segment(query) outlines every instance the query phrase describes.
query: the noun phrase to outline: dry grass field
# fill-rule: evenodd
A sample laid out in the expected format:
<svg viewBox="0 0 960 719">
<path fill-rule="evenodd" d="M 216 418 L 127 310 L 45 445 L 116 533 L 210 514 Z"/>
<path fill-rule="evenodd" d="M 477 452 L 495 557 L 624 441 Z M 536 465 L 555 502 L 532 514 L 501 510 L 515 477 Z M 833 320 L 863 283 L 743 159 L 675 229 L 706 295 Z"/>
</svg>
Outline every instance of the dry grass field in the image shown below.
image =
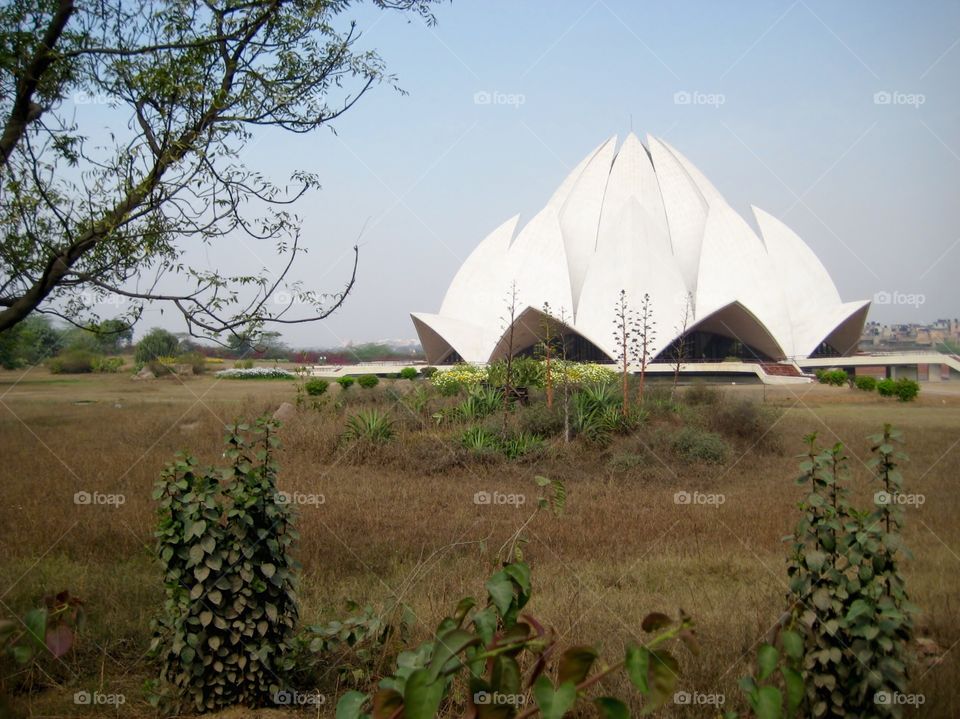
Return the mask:
<svg viewBox="0 0 960 719">
<path fill-rule="evenodd" d="M 346 615 L 348 599 L 383 610 L 404 601 L 418 618 L 413 639 L 422 639 L 464 594 L 481 595 L 483 582 L 495 566 L 497 549 L 531 517 L 536 498 L 535 474 L 564 480 L 568 493 L 566 512 L 559 518 L 541 512 L 523 529 L 525 558 L 533 568 L 534 593 L 529 609 L 562 636 L 564 643 L 595 643 L 606 657 L 618 656 L 627 639 L 641 639 L 640 620 L 648 611 L 683 609 L 695 619 L 704 649 L 700 657 L 681 656 L 683 689 L 725 696 L 724 709 L 745 707 L 736 682 L 749 671 L 755 647 L 785 608 L 787 545 L 781 540 L 795 525 L 800 489 L 793 484 L 802 435 L 816 429 L 825 445 L 841 440 L 848 449 L 856 499 L 866 507 L 874 490 L 867 482 L 868 437 L 888 421 L 904 431 L 911 460 L 905 469 L 907 490 L 925 495 L 924 506 L 907 508 L 905 538 L 915 557 L 905 567 L 911 597 L 922 608 L 917 635 L 932 639 L 941 651 L 913 667 L 912 689 L 926 699 L 916 716 L 960 717 L 960 492 L 960 387 L 927 388 L 909 405 L 851 390 L 811 385 L 787 388 L 731 387 L 724 391 L 783 409 L 763 449 L 736 442 L 723 466 L 691 464 L 645 448 L 653 431 L 669 435 L 669 421 L 620 438 L 605 448 L 558 444 L 537 461 L 463 461 L 463 451 L 435 432 L 401 433 L 394 442 L 370 456 L 337 443 L 343 412 L 304 410 L 282 428 L 281 483 L 284 490 L 323 494 L 324 503 L 299 508 L 302 617 L 307 623 Z M 142 684 L 156 673 L 144 657 L 150 637 L 149 623 L 163 596 L 159 568 L 152 555 L 155 509 L 149 495 L 161 467 L 182 449 L 213 463 L 220 455 L 225 422 L 275 409 L 281 401 L 294 401 L 294 384 L 286 381 L 219 381 L 209 376 L 134 382 L 126 375 L 54 376 L 38 368 L 25 373 L 0 372 L 0 615 L 22 614 L 48 592 L 67 588 L 84 600 L 89 621 L 74 651 L 61 662 L 42 662 L 28 693 L 11 665 L 1 665 L 8 691 L 20 686 L 11 706 L 23 716 L 154 716 Z M 72 695 L 82 690 L 124 694 L 119 708 L 77 706 Z M 475 504 L 477 490 L 519 494 L 528 500 L 521 506 Z M 77 505 L 73 496 L 79 491 L 123 494 L 123 505 Z M 721 494 L 721 506 L 676 504 L 673 496 L 680 491 Z M 332 716 L 338 688 L 328 677 L 321 687 L 329 702 L 302 715 Z M 667 705 L 658 717 L 714 716 L 707 707 Z M 292 712 L 233 710 L 224 717 L 285 716 Z M 385 392 L 389 384 L 408 390 L 410 382 L 396 381 L 371 390 L 351 388 L 352 397 Z M 631 696 L 626 680 L 607 681 L 606 691 Z M 340 390 L 333 385 L 326 403 L 332 404 Z"/>
</svg>

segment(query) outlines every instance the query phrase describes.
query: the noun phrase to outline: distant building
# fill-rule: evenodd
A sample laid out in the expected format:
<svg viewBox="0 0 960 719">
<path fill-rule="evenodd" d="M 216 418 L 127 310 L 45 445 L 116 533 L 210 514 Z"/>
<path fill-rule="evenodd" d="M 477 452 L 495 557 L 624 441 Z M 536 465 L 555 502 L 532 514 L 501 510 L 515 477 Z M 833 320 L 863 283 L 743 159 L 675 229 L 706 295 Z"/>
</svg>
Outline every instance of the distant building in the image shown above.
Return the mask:
<svg viewBox="0 0 960 719">
<path fill-rule="evenodd" d="M 860 350 L 866 352 L 881 352 L 923 350 L 933 350 L 954 354 L 960 346 L 960 319 L 938 319 L 929 324 L 883 324 L 873 321 L 866 323 L 860 342 Z"/>
<path fill-rule="evenodd" d="M 682 345 L 687 361 L 738 359 L 767 362 L 816 356 L 845 356 L 856 352 L 870 302 L 843 302 L 828 273 L 809 247 L 790 228 L 760 209 L 753 208 L 761 235 L 756 233 L 694 165 L 664 141 L 648 136 L 646 146 L 631 132 L 618 149 L 616 136 L 599 146 L 572 171 L 542 210 L 522 227 L 514 216 L 484 239 L 458 270 L 437 314 L 413 313 L 412 318 L 429 362 L 439 364 L 459 361 L 486 362 L 506 356 L 511 335 L 515 354 L 529 353 L 541 340 L 547 302 L 552 317 L 563 320 L 568 357 L 609 362 L 619 354 L 614 336 L 615 306 L 623 289 L 631 308 L 638 311 L 644 294 L 649 294 L 657 333 L 651 355 L 667 362 Z M 515 287 L 517 301 L 512 332 L 505 325 L 508 296 Z"/>
</svg>

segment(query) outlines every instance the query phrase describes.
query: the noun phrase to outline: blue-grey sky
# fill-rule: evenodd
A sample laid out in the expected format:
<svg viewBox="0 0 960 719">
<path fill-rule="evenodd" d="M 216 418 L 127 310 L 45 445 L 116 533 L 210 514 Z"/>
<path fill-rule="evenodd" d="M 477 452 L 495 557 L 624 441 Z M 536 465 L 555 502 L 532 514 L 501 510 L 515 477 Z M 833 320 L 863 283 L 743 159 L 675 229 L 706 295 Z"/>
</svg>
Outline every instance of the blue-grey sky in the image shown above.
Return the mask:
<svg viewBox="0 0 960 719">
<path fill-rule="evenodd" d="M 878 292 L 923 295 L 923 303 L 873 305 L 871 320 L 918 321 L 960 314 L 957 282 L 960 265 L 960 2 L 774 0 L 672 2 L 459 0 L 436 7 L 437 27 L 367 8 L 357 14 L 363 43 L 378 50 L 409 95 L 378 87 L 336 123 L 337 135 L 323 129 L 306 137 L 263 132 L 244 154 L 244 161 L 279 181 L 298 168 L 319 173 L 324 189 L 300 202 L 308 251 L 295 273 L 314 289 L 335 289 L 346 279 L 351 247 L 365 224 L 357 285 L 343 309 L 324 322 L 285 329 L 285 338 L 296 346 L 328 346 L 347 341 L 416 337 L 407 312 L 436 311 L 458 266 L 485 235 L 515 213 L 529 220 L 577 162 L 607 137 L 631 130 L 661 136 L 686 155 L 749 221 L 752 203 L 782 219 L 812 247 L 831 273 L 844 300 L 873 298 Z M 208 249 L 205 260 L 227 269 L 275 264 L 270 249 L 221 245 Z M 172 312 L 147 311 L 141 329 L 157 324 L 178 328 Z"/>
</svg>

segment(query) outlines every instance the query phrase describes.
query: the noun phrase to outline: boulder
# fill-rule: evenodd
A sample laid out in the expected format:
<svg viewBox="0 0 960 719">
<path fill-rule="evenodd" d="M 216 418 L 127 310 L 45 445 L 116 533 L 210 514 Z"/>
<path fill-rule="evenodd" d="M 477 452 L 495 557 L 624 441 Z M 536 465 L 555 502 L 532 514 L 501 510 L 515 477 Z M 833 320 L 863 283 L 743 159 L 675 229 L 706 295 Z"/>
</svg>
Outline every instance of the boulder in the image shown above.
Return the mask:
<svg viewBox="0 0 960 719">
<path fill-rule="evenodd" d="M 273 414 L 272 418 L 282 421 L 286 421 L 292 419 L 296 414 L 296 409 L 293 404 L 284 401 Z"/>
<path fill-rule="evenodd" d="M 155 379 L 155 375 L 148 367 L 144 366 L 141 370 L 134 375 L 133 379 L 138 380 L 142 380 Z"/>
</svg>

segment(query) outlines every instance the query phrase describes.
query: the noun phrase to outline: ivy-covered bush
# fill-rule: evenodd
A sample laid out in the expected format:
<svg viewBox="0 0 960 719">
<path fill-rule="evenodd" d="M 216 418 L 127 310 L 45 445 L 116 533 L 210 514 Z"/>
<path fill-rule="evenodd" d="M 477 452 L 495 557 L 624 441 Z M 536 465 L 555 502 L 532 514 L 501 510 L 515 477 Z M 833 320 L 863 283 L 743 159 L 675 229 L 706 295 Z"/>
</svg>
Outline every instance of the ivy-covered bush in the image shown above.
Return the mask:
<svg viewBox="0 0 960 719">
<path fill-rule="evenodd" d="M 189 705 L 201 712 L 239 704 L 258 707 L 269 703 L 282 689 L 283 659 L 291 643 L 298 612 L 294 584 L 295 564 L 289 553 L 296 536 L 291 509 L 276 488 L 278 466 L 273 456 L 278 444 L 276 421 L 260 418 L 251 426 L 241 424 L 230 426 L 224 456 L 230 463 L 228 467 L 202 467 L 194 457 L 180 456 L 164 470 L 152 496 L 159 502 L 159 524 L 156 532 L 158 556 L 164 568 L 165 604 L 155 623 L 152 649 L 161 666 L 161 697 L 171 694 L 175 705 Z"/>
</svg>

